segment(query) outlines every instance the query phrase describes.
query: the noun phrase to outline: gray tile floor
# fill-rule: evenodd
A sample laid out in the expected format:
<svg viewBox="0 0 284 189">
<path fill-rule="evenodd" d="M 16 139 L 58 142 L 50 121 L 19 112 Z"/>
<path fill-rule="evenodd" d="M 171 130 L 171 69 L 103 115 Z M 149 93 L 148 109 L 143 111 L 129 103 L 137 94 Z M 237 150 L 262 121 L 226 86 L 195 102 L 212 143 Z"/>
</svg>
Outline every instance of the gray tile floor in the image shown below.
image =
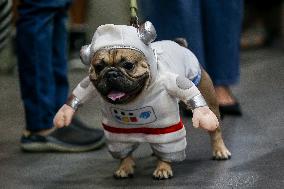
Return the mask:
<svg viewBox="0 0 284 189">
<path fill-rule="evenodd" d="M 112 174 L 118 162 L 110 157 L 106 148 L 93 152 L 72 154 L 54 153 L 23 153 L 19 148 L 19 140 L 24 124 L 24 115 L 19 93 L 18 77 L 14 75 L 0 75 L 0 100 L 1 104 L 0 109 L 0 188 L 6 189 L 23 188 L 108 188 L 252 188 L 284 188 L 284 74 L 284 55 L 283 51 L 272 49 L 263 49 L 242 53 L 241 64 L 241 81 L 239 86 L 232 89 L 242 105 L 244 115 L 240 118 L 226 117 L 223 121 L 224 138 L 226 143 L 233 155 L 231 160 L 225 161 L 216 161 L 210 160 L 211 156 L 209 137 L 202 131 L 194 129 L 190 126 L 190 118 L 182 117 L 188 129 L 188 139 L 187 158 L 183 163 L 174 164 L 175 178 L 165 181 L 158 181 L 152 180 L 151 175 L 155 165 L 155 158 L 150 156 L 151 152 L 147 145 L 142 145 L 135 154 L 137 158 L 137 167 L 134 179 L 120 180 L 113 179 Z M 96 102 L 92 101 L 80 111 L 81 117 L 94 127 L 100 127 L 94 124 L 100 119 Z M 70 77 L 71 88 L 85 75 L 84 71 L 72 71 Z"/>
</svg>

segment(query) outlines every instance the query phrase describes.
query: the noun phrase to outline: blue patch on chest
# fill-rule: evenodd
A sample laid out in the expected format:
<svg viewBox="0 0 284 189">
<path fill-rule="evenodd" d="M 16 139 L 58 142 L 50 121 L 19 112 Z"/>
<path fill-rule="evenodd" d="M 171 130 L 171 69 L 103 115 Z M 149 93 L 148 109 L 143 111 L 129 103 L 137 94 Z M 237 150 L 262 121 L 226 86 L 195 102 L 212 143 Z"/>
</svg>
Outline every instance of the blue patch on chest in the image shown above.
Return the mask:
<svg viewBox="0 0 284 189">
<path fill-rule="evenodd" d="M 139 116 L 139 118 L 144 119 L 146 119 L 150 117 L 151 116 L 151 112 L 149 111 L 145 112 L 142 112 Z"/>
</svg>

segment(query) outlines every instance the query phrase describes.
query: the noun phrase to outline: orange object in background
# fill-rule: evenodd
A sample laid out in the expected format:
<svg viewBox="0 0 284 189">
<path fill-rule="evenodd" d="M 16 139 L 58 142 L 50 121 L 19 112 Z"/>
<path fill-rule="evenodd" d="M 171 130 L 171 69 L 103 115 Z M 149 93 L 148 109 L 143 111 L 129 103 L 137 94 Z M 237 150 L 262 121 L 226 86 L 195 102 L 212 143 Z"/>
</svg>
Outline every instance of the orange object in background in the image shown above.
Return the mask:
<svg viewBox="0 0 284 189">
<path fill-rule="evenodd" d="M 85 23 L 85 19 L 86 15 L 85 16 L 86 10 L 85 11 L 86 7 L 86 0 L 74 0 L 70 8 L 70 14 L 71 28 L 73 24 L 74 25 L 80 25 Z"/>
</svg>

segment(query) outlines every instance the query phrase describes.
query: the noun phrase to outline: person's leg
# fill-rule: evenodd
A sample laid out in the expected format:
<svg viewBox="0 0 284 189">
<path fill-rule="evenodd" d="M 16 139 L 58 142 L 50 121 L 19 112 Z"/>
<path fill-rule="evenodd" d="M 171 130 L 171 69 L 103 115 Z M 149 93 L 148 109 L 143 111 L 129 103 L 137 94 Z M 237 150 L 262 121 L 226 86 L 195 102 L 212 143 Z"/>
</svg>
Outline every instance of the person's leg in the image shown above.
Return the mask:
<svg viewBox="0 0 284 189">
<path fill-rule="evenodd" d="M 238 83 L 239 79 L 240 40 L 243 6 L 243 1 L 227 0 L 212 2 L 208 0 L 202 0 L 202 5 L 204 36 L 205 58 L 206 70 L 212 79 L 215 88 L 218 101 L 220 105 L 221 113 L 241 115 L 241 112 L 238 104 L 230 91 L 229 86 Z"/>
<path fill-rule="evenodd" d="M 214 3 L 208 0 L 203 0 L 202 3 L 203 21 L 204 35 L 205 51 L 205 55 L 206 69 L 212 79 L 215 86 L 229 86 L 235 84 L 239 81 L 239 61 L 240 51 L 239 53 L 241 27 L 242 19 L 243 2 L 241 1 L 228 0 L 214 2 Z M 217 91 L 217 97 L 218 95 L 218 89 Z"/>
<path fill-rule="evenodd" d="M 18 24 L 17 44 L 18 50 L 19 68 L 22 96 L 26 113 L 26 118 L 27 122 L 26 129 L 21 138 L 21 148 L 26 151 L 31 151 L 35 152 L 46 151 L 77 152 L 88 151 L 96 149 L 100 147 L 104 144 L 104 136 L 103 131 L 96 129 L 90 129 L 77 122 L 67 127 L 60 129 L 53 129 L 53 118 L 58 108 L 65 102 L 68 88 L 66 72 L 67 63 L 66 58 L 66 34 L 64 22 L 67 5 L 71 2 L 68 0 L 54 1 L 37 0 L 39 1 L 24 0 L 19 8 L 20 18 Z"/>
<path fill-rule="evenodd" d="M 206 67 L 209 74 L 213 81 L 214 85 L 231 85 L 236 84 L 239 80 L 239 60 L 240 52 L 239 48 L 240 44 L 240 38 L 242 18 L 243 1 L 227 0 L 222 0 L 214 2 L 207 0 L 203 0 L 202 3 L 203 23 L 204 33 L 205 55 Z"/>
<path fill-rule="evenodd" d="M 67 35 L 66 26 L 67 8 L 63 7 L 62 9 L 57 12 L 54 18 L 53 38 L 52 43 L 53 41 L 52 48 L 52 61 L 53 75 L 55 82 L 54 104 L 55 104 L 54 108 L 54 113 L 58 111 L 58 110 L 66 101 L 68 93 L 68 89 L 67 68 Z"/>
<path fill-rule="evenodd" d="M 157 40 L 173 40 L 178 37 L 185 38 L 188 43 L 188 47 L 197 57 L 200 63 L 204 66 L 203 40 L 202 38 L 203 28 L 202 30 L 201 20 L 200 1 L 190 0 L 180 0 L 172 1 L 154 0 L 156 1 L 148 0 L 141 0 L 139 5 L 139 10 L 144 20 L 148 20 L 153 23 L 157 32 Z"/>
<path fill-rule="evenodd" d="M 33 132 L 53 128 L 52 120 L 54 113 L 54 106 L 53 99 L 55 90 L 52 69 L 52 59 L 51 59 L 53 19 L 54 15 L 53 11 L 46 9 L 37 5 L 35 1 L 23 1 L 19 8 L 19 19 L 17 25 L 17 43 L 18 63 L 20 80 L 21 92 L 25 110 L 26 120 L 26 129 Z"/>
</svg>

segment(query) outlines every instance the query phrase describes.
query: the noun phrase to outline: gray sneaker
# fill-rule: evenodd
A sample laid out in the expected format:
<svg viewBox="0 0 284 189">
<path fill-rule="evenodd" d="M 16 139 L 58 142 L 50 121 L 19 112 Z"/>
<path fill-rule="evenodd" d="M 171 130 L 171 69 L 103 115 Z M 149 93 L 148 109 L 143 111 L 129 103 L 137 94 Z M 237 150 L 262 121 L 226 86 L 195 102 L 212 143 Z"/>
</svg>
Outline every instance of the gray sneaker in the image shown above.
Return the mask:
<svg viewBox="0 0 284 189">
<path fill-rule="evenodd" d="M 82 122 L 77 119 L 73 119 L 71 124 L 67 127 L 57 129 L 47 136 L 43 136 L 31 133 L 27 135 L 23 135 L 21 138 L 21 146 L 22 150 L 32 152 L 54 151 L 61 152 L 82 152 L 94 150 L 99 148 L 103 146 L 105 142 L 104 134 L 102 130 L 98 129 L 92 129 L 85 126 Z"/>
</svg>

